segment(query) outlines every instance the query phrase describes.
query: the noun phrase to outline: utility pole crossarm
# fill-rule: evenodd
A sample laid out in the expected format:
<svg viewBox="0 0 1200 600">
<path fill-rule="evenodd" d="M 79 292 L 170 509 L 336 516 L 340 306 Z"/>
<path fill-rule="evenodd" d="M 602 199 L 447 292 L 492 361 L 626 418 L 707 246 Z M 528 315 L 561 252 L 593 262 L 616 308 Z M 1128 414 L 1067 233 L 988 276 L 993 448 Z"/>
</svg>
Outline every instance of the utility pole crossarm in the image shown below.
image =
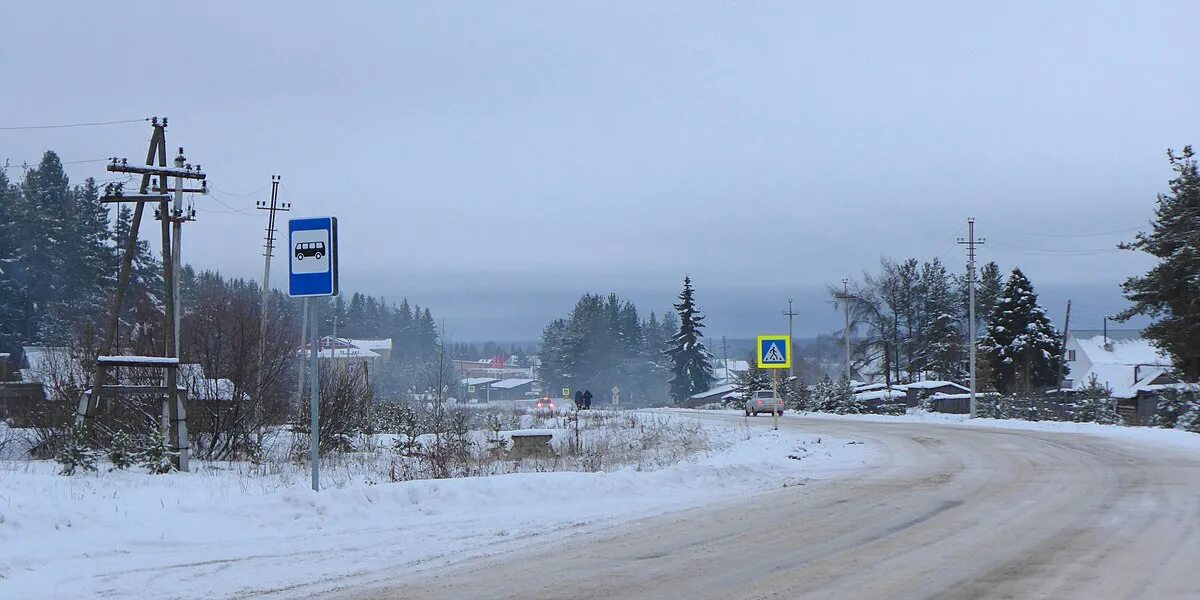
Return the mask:
<svg viewBox="0 0 1200 600">
<path fill-rule="evenodd" d="M 112 158 L 113 162 L 106 166 L 106 170 L 110 172 L 161 176 L 159 177 L 175 177 L 185 179 L 204 180 L 208 175 L 200 171 L 198 166 L 194 169 L 190 166 L 173 168 L 162 166 L 144 166 L 127 164 L 124 158 L 118 163 L 116 158 Z"/>
</svg>

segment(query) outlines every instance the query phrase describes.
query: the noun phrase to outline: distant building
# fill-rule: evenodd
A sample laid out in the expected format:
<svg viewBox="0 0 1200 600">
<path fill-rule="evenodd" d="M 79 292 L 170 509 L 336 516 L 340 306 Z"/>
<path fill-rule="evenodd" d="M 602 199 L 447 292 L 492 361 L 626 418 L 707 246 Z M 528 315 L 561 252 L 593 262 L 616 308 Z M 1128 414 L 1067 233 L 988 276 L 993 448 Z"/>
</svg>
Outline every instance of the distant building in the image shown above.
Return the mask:
<svg viewBox="0 0 1200 600">
<path fill-rule="evenodd" d="M 490 386 L 502 380 L 499 379 L 487 377 L 474 377 L 472 378 L 465 378 L 461 380 L 467 402 L 482 402 L 491 400 L 491 393 Z"/>
<path fill-rule="evenodd" d="M 318 358 L 335 368 L 356 374 L 360 373 L 369 382 L 371 373 L 385 360 L 383 352 L 390 357 L 392 341 L 388 339 L 355 340 L 326 336 L 321 338 L 318 350 Z M 311 354 L 311 344 L 305 344 L 296 351 L 303 359 Z M 367 349 L 373 346 L 376 350 Z"/>
<path fill-rule="evenodd" d="M 706 391 L 691 395 L 689 398 L 689 406 L 695 406 L 713 403 L 722 403 L 737 397 L 737 384 L 731 383 L 716 386 Z"/>
<path fill-rule="evenodd" d="M 504 360 L 491 359 L 471 360 L 461 360 L 457 359 L 452 361 L 453 368 L 465 378 L 482 378 L 489 377 L 498 379 L 517 378 L 536 379 L 535 368 L 531 366 L 514 366 L 511 358 Z"/>
<path fill-rule="evenodd" d="M 346 339 L 345 341 L 354 347 L 373 352 L 378 355 L 380 362 L 387 362 L 391 360 L 393 341 L 391 338 L 373 338 L 371 339 Z"/>
<path fill-rule="evenodd" d="M 541 394 L 541 385 L 538 380 L 530 378 L 512 378 L 496 381 L 490 384 L 491 401 L 536 400 Z"/>
<path fill-rule="evenodd" d="M 712 358 L 709 363 L 713 366 L 714 384 L 724 384 L 735 383 L 740 375 L 750 370 L 750 363 L 745 360 L 723 359 Z"/>
<path fill-rule="evenodd" d="M 1098 383 L 1111 389 L 1114 396 L 1120 398 L 1131 398 L 1137 395 L 1138 388 L 1150 385 L 1159 385 L 1178 382 L 1170 374 L 1172 364 L 1167 356 L 1136 330 L 1111 330 L 1106 333 L 1099 330 L 1081 330 L 1068 333 L 1066 344 L 1066 366 L 1070 369 L 1063 382 L 1064 389 L 1084 389 L 1094 376 Z"/>
</svg>

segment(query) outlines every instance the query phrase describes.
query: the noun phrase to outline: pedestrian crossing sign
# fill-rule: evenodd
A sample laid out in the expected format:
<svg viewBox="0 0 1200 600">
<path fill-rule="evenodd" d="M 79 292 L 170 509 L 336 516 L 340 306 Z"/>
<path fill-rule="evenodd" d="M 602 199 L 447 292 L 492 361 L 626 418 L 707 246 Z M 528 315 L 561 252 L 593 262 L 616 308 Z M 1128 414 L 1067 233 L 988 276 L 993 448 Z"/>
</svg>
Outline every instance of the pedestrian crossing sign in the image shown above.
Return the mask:
<svg viewBox="0 0 1200 600">
<path fill-rule="evenodd" d="M 761 369 L 786 369 L 791 367 L 792 363 L 790 352 L 790 336 L 784 335 L 766 335 L 757 337 L 757 367 Z"/>
</svg>

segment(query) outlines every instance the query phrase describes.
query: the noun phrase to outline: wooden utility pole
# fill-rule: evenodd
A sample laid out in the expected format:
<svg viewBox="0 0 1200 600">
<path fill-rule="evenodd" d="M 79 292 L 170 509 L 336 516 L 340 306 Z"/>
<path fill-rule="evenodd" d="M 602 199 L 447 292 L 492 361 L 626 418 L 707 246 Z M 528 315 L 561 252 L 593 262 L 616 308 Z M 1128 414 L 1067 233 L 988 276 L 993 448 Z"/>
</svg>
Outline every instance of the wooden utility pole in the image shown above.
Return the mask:
<svg viewBox="0 0 1200 600">
<path fill-rule="evenodd" d="M 163 399 L 162 424 L 171 450 L 177 454 L 177 468 L 187 471 L 189 466 L 188 440 L 184 402 L 187 390 L 181 390 L 179 372 L 179 327 L 180 323 L 179 280 L 182 223 L 195 219 L 195 211 L 183 207 L 183 192 L 207 193 L 206 177 L 198 164 L 194 167 L 186 162 L 181 147 L 174 161 L 174 168 L 168 167 L 165 138 L 167 119 L 151 118 L 153 129 L 145 166 L 130 165 L 126 159 L 112 158 L 106 171 L 143 175 L 138 194 L 126 196 L 120 188 L 109 187 L 101 199 L 103 203 L 135 202 L 136 206 L 119 273 L 116 294 L 96 364 L 92 388 L 81 395 L 75 423 L 82 425 L 94 415 L 104 394 L 162 395 Z M 160 205 L 155 215 L 162 223 L 162 248 L 164 271 L 164 356 L 113 356 L 119 322 L 137 243 L 144 203 L 156 202 Z M 164 369 L 162 386 L 122 386 L 115 376 L 109 381 L 109 370 L 121 367 L 154 368 Z M 199 180 L 200 188 L 185 189 L 184 180 Z M 170 176 L 177 180 L 173 190 L 169 184 Z M 149 193 L 152 183 L 158 193 Z"/>
<path fill-rule="evenodd" d="M 265 395 L 266 350 L 268 322 L 270 311 L 270 270 L 276 231 L 275 225 L 276 213 L 290 211 L 290 203 L 278 203 L 278 188 L 281 178 L 277 175 L 272 175 L 270 205 L 262 201 L 257 202 L 257 209 L 268 211 L 268 221 L 265 238 L 264 253 L 264 268 L 262 284 L 262 296 L 260 304 L 260 329 L 258 374 L 257 378 L 258 390 L 254 404 L 251 425 L 257 428 L 263 407 L 263 399 Z M 257 439 L 261 440 L 261 430 Z"/>
<path fill-rule="evenodd" d="M 976 247 L 986 242 L 982 239 L 976 240 L 974 233 L 974 217 L 967 219 L 968 225 L 968 236 L 966 240 L 960 238 L 957 243 L 967 245 L 968 262 L 967 266 L 968 274 L 969 307 L 968 324 L 969 366 L 969 385 L 970 391 L 969 410 L 971 419 L 976 417 L 976 359 L 977 327 L 975 312 L 975 285 L 976 271 L 975 267 Z"/>
<path fill-rule="evenodd" d="M 1061 352 L 1060 363 L 1058 371 L 1058 384 L 1060 391 L 1059 396 L 1062 397 L 1062 391 L 1064 380 L 1064 374 L 1067 351 L 1066 348 L 1067 338 L 1069 331 L 1069 327 L 1071 307 L 1071 302 L 1070 298 L 1067 302 L 1065 316 L 1062 342 L 1061 347 Z"/>
</svg>

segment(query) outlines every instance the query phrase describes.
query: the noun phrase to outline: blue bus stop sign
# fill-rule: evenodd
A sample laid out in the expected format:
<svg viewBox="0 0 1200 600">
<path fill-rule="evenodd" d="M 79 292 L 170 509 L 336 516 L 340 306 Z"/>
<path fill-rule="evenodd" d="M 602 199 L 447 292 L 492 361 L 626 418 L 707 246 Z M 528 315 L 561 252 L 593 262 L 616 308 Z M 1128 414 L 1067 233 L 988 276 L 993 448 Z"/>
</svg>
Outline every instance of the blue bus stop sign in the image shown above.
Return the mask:
<svg viewBox="0 0 1200 600">
<path fill-rule="evenodd" d="M 299 297 L 337 296 L 338 292 L 338 256 L 337 219 L 333 217 L 289 219 L 288 251 L 289 255 L 289 297 Z"/>
</svg>

